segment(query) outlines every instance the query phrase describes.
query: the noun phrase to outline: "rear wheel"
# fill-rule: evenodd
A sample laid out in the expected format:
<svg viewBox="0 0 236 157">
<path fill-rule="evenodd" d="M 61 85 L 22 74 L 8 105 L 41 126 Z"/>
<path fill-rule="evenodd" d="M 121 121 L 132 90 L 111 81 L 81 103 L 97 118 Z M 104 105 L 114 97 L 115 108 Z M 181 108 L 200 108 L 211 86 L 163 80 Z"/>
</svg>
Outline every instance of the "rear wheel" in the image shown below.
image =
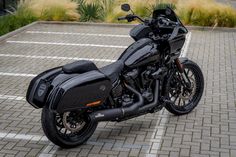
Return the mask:
<svg viewBox="0 0 236 157">
<path fill-rule="evenodd" d="M 94 132 L 97 126 L 97 122 L 94 122 L 90 121 L 86 115 L 80 112 L 66 112 L 62 114 L 56 113 L 50 111 L 47 106 L 44 106 L 42 113 L 41 119 L 43 130 L 45 134 L 48 138 L 51 141 L 55 144 L 63 148 L 70 148 L 75 147 L 82 144 L 88 140 L 89 138 Z"/>
<path fill-rule="evenodd" d="M 169 101 L 165 106 L 168 111 L 176 115 L 181 115 L 186 114 L 192 111 L 198 104 L 202 96 L 204 88 L 204 78 L 202 72 L 200 68 L 197 64 L 192 61 L 189 60 L 184 63 L 183 62 L 184 68 L 184 73 L 179 73 L 181 72 L 177 71 L 171 74 L 171 75 L 168 79 L 165 90 L 165 94 L 167 98 Z"/>
</svg>

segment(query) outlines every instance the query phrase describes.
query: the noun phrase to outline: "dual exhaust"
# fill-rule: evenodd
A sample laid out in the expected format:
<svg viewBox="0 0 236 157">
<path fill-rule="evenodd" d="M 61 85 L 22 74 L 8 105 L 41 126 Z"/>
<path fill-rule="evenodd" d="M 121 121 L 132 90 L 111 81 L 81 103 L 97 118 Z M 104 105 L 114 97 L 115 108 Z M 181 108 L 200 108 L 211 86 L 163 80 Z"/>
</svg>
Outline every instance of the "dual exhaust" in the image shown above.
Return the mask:
<svg viewBox="0 0 236 157">
<path fill-rule="evenodd" d="M 122 119 L 127 117 L 131 117 L 138 114 L 138 113 L 142 113 L 147 111 L 153 108 L 157 105 L 158 101 L 159 93 L 159 80 L 156 80 L 156 82 L 154 94 L 154 100 L 152 103 L 144 105 L 144 100 L 141 94 L 136 90 L 130 86 L 128 85 L 126 85 L 127 88 L 135 94 L 138 98 L 138 102 L 137 102 L 132 105 L 128 107 L 123 107 L 119 108 L 102 110 L 94 112 L 88 115 L 92 121 L 100 122 L 103 121 L 118 121 Z"/>
</svg>

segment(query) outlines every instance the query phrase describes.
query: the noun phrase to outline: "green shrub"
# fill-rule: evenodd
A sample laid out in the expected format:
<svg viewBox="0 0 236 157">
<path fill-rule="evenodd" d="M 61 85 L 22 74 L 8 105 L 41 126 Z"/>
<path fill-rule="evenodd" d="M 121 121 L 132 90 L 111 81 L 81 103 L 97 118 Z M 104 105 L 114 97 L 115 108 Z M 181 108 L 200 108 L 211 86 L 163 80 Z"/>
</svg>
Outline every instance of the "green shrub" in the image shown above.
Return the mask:
<svg viewBox="0 0 236 157">
<path fill-rule="evenodd" d="M 216 1 L 210 0 L 205 1 L 203 0 L 193 0 L 189 1 L 180 1 L 178 7 L 177 5 L 178 14 L 181 19 L 185 24 L 203 26 L 208 26 L 231 27 L 235 27 L 236 25 L 236 10 L 234 9 L 230 6 L 214 2 Z"/>
<path fill-rule="evenodd" d="M 79 3 L 78 11 L 81 16 L 80 19 L 80 21 L 95 21 L 102 20 L 104 16 L 104 12 L 103 12 L 101 3 L 98 2 L 100 1 L 95 1 L 90 3 L 86 3 L 84 0 L 80 0 Z"/>
<path fill-rule="evenodd" d="M 102 8 L 103 13 L 104 11 L 104 15 L 103 15 L 105 19 L 107 15 L 108 16 L 113 10 L 115 5 L 115 0 L 100 0 L 99 3 L 100 1 Z"/>
<path fill-rule="evenodd" d="M 31 10 L 27 9 L 25 6 L 19 5 L 16 11 L 16 8 L 14 11 L 10 11 L 10 14 L 5 16 L 0 17 L 0 35 L 2 35 L 12 31 L 28 24 L 33 22 L 37 20 L 37 19 L 34 15 Z"/>
<path fill-rule="evenodd" d="M 135 3 L 131 6 L 135 14 L 136 14 L 142 17 L 149 17 L 152 13 L 152 12 L 149 7 L 145 1 L 139 1 Z"/>
<path fill-rule="evenodd" d="M 114 23 L 127 23 L 127 21 L 126 20 L 118 21 L 118 17 L 121 17 L 127 15 L 127 13 L 123 11 L 122 11 L 120 6 L 117 6 L 117 7 L 113 9 L 113 11 L 106 16 L 105 21 L 105 22 Z"/>
<path fill-rule="evenodd" d="M 171 3 L 159 3 L 155 4 L 153 7 L 152 5 L 153 10 L 160 9 L 166 9 L 168 7 L 172 8 L 174 11 L 176 8 L 175 4 Z"/>
<path fill-rule="evenodd" d="M 92 1 L 78 0 L 79 7 L 78 8 L 78 12 L 79 12 L 81 16 L 80 21 L 104 21 L 104 19 L 112 13 L 114 6 L 115 1 L 113 0 L 94 0 Z"/>
<path fill-rule="evenodd" d="M 70 0 L 21 0 L 20 5 L 22 5 L 26 7 L 33 12 L 34 15 L 40 20 L 60 21 L 73 21 L 78 20 L 80 16 L 79 15 L 77 11 L 77 7 L 78 7 L 77 3 Z"/>
<path fill-rule="evenodd" d="M 154 9 L 166 8 L 166 6 L 169 6 L 175 9 L 176 8 L 175 4 L 177 3 L 177 0 L 149 0 L 145 1 L 141 0 L 123 0 L 119 2 L 121 3 L 116 3 L 117 6 L 113 9 L 113 10 L 105 19 L 106 22 L 124 23 L 128 23 L 124 20 L 125 21 L 117 21 L 117 19 L 118 17 L 127 15 L 127 13 L 121 10 L 120 5 L 124 3 L 126 3 L 130 4 L 131 8 L 134 12 L 136 14 L 144 18 L 146 17 L 150 17 L 152 14 Z M 138 21 L 135 21 L 131 23 L 138 23 Z"/>
<path fill-rule="evenodd" d="M 116 3 L 116 7 L 114 7 L 112 11 L 106 16 L 105 20 L 106 22 L 121 23 L 126 23 L 128 22 L 124 20 L 120 21 L 116 20 L 118 19 L 118 17 L 124 16 L 128 14 L 130 14 L 129 13 L 122 11 L 120 5 L 124 3 L 126 3 L 130 4 L 131 8 L 135 14 L 136 14 L 142 17 L 149 17 L 151 15 L 152 11 L 151 11 L 149 6 L 146 1 L 138 0 L 130 0 L 127 2 L 128 1 L 123 1 L 120 3 Z M 133 23 L 137 23 L 137 20 L 136 22 L 134 21 Z"/>
</svg>

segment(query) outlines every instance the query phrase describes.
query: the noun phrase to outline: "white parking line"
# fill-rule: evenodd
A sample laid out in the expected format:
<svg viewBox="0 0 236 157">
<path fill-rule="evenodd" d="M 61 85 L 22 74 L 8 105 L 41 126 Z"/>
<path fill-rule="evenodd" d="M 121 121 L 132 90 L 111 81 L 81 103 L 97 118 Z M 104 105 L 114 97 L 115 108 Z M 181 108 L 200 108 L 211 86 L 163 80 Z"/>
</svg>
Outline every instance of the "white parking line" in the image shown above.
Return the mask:
<svg viewBox="0 0 236 157">
<path fill-rule="evenodd" d="M 89 47 L 93 47 L 108 48 L 114 48 L 123 49 L 127 48 L 127 46 L 123 46 L 111 45 L 107 45 L 91 44 L 86 44 L 70 43 L 65 43 L 49 42 L 41 42 L 25 41 L 5 41 L 8 43 L 24 44 L 31 44 L 46 45 L 52 45 L 67 46 L 74 46 Z"/>
<path fill-rule="evenodd" d="M 163 115 L 165 114 L 163 113 L 167 112 L 165 117 L 162 117 L 160 116 L 160 120 L 157 122 L 155 127 L 153 131 L 153 133 L 151 137 L 152 138 L 150 144 L 149 144 L 151 148 L 151 150 L 160 150 L 161 144 L 161 139 L 164 134 L 165 129 L 164 128 L 164 127 L 166 124 L 169 118 L 169 115 L 167 111 L 165 110 L 161 110 L 163 111 L 159 111 L 159 115 Z"/>
<path fill-rule="evenodd" d="M 38 141 L 48 141 L 47 137 L 42 135 L 38 135 L 24 134 L 8 133 L 0 132 L 0 139 L 14 139 L 23 140 Z"/>
<path fill-rule="evenodd" d="M 18 96 L 6 95 L 0 95 L 0 99 L 4 99 L 13 100 L 20 100 L 25 101 L 25 97 Z"/>
<path fill-rule="evenodd" d="M 0 72 L 0 75 L 3 76 L 14 76 L 18 77 L 16 76 L 25 77 L 33 77 L 38 76 L 36 74 L 32 74 L 18 73 L 10 73 L 4 72 Z"/>
<path fill-rule="evenodd" d="M 25 58 L 40 59 L 50 59 L 65 60 L 87 60 L 91 61 L 104 62 L 114 62 L 117 60 L 107 59 L 101 59 L 89 58 L 85 58 L 71 57 L 67 57 L 51 56 L 41 56 L 29 55 L 25 55 L 9 54 L 0 54 L 0 57 L 10 57 Z"/>
<path fill-rule="evenodd" d="M 150 145 L 151 149 L 155 149 L 159 150 L 161 145 L 160 146 L 161 139 L 164 133 L 164 127 L 166 124 L 168 120 L 169 115 L 167 113 L 166 117 L 161 118 L 161 121 L 159 121 L 159 125 L 158 126 L 158 121 L 153 131 L 153 133 L 151 137 L 154 137 L 154 139 L 150 141 Z M 47 136 L 33 135 L 20 134 L 8 133 L 1 133 L 0 131 L 0 139 L 19 139 L 37 141 L 47 141 L 49 140 L 45 137 Z M 181 57 L 185 57 L 187 53 L 191 38 L 191 32 L 187 35 L 186 40 L 186 42 L 181 53 Z M 52 146 L 50 143 L 43 151 L 41 154 L 41 156 L 53 156 L 53 154 L 57 151 L 57 147 L 56 149 L 51 151 L 52 147 Z M 32 77 L 36 76 L 35 74 L 31 74 L 13 73 L 6 73 L 0 72 L 0 75 L 11 76 L 17 76 Z M 0 95 L 0 99 L 22 100 L 26 100 L 25 99 L 24 97 L 5 95 Z M 154 144 L 155 142 L 155 146 L 154 148 Z"/>
<path fill-rule="evenodd" d="M 167 111 L 166 117 L 162 117 L 160 120 L 160 121 L 157 122 L 151 137 L 153 140 L 153 141 L 151 140 L 149 144 L 150 148 L 151 148 L 149 152 L 151 152 L 151 150 L 160 150 L 161 146 L 161 142 L 162 136 L 163 136 L 165 132 L 164 127 L 166 124 L 169 118 L 169 114 Z M 189 32 L 186 36 L 186 41 L 182 49 L 180 57 L 186 57 L 187 52 L 188 50 L 191 38 L 191 32 Z M 145 155 L 147 156 L 153 156 L 153 154 L 149 153 L 147 154 Z M 162 110 L 162 115 L 164 114 L 166 110 Z M 161 113 L 160 111 L 159 114 Z"/>
<path fill-rule="evenodd" d="M 186 57 L 186 56 L 189 46 L 191 39 L 192 34 L 190 31 L 186 36 L 186 41 L 182 49 L 182 51 L 180 57 Z"/>
<path fill-rule="evenodd" d="M 46 136 L 40 135 L 23 134 L 9 133 L 0 132 L 0 139 L 12 139 L 21 140 L 36 141 L 36 142 L 43 141 L 49 141 Z M 52 151 L 53 145 L 51 142 L 40 154 L 39 157 L 52 157 L 56 152 L 58 147 L 56 145 L 56 149 L 53 149 Z"/>
<path fill-rule="evenodd" d="M 84 33 L 80 33 L 64 32 L 53 32 L 37 31 L 26 31 L 26 33 L 33 34 L 46 34 L 61 35 L 76 35 L 87 36 L 91 36 L 106 37 L 113 37 L 126 38 L 130 38 L 130 36 L 126 35 L 122 35 L 106 34 L 100 34 Z"/>
</svg>

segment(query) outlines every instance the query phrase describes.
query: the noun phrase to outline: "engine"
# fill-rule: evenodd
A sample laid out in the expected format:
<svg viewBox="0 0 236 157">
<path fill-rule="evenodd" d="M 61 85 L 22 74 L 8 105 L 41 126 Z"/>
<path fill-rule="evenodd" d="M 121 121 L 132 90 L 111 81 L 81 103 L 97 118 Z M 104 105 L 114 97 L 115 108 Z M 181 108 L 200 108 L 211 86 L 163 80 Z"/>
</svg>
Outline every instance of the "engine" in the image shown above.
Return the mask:
<svg viewBox="0 0 236 157">
<path fill-rule="evenodd" d="M 151 74 L 153 74 L 157 69 L 157 67 L 155 66 L 144 66 L 146 67 L 137 68 L 130 70 L 124 73 L 123 78 L 126 83 L 131 86 L 142 94 L 143 97 L 145 102 L 148 103 L 152 102 L 154 98 L 153 92 L 154 94 L 153 87 L 153 79 L 151 78 Z M 112 92 L 113 97 L 116 105 L 118 105 L 117 107 L 123 106 L 124 107 L 132 105 L 135 101 L 135 99 L 134 94 L 127 90 L 125 90 L 124 85 L 123 85 L 119 82 L 117 82 L 117 83 L 113 89 Z"/>
</svg>

